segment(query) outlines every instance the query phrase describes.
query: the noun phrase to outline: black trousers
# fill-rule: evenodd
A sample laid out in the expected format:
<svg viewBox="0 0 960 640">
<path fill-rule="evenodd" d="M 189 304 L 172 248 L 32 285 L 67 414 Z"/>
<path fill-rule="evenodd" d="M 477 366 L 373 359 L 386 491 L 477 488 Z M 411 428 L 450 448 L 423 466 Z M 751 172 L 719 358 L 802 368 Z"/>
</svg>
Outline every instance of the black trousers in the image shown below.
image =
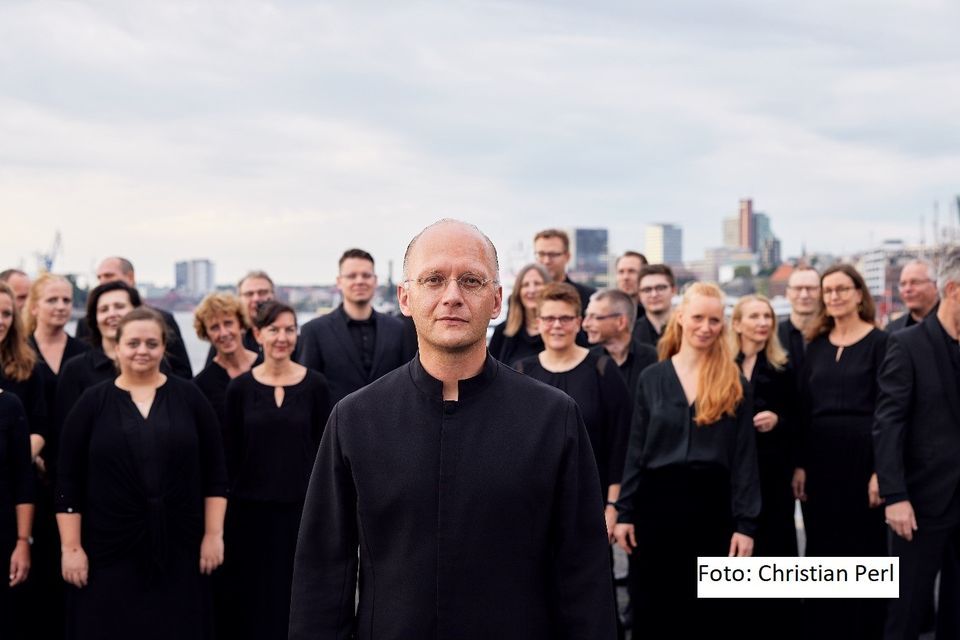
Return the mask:
<svg viewBox="0 0 960 640">
<path fill-rule="evenodd" d="M 941 572 L 941 577 L 936 636 L 937 640 L 960 640 L 960 593 L 958 589 L 960 565 L 960 488 L 958 488 L 947 512 L 938 518 L 923 518 L 918 515 L 918 528 L 910 542 L 894 534 L 891 543 L 892 555 L 900 558 L 900 597 L 890 601 L 885 630 L 885 639 L 890 640 L 912 640 L 918 638 L 928 604 L 928 594 L 932 593 L 937 573 Z"/>
</svg>

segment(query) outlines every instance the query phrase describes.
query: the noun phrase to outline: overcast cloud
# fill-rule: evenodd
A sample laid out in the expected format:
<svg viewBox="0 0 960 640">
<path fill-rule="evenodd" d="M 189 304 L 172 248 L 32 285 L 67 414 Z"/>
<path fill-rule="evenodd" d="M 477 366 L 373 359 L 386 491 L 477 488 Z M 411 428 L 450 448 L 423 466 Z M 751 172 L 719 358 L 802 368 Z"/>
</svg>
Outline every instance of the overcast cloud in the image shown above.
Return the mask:
<svg viewBox="0 0 960 640">
<path fill-rule="evenodd" d="M 767 0 L 639 2 L 277 2 L 166 2 L 3 2 L 0 7 L 0 255 L 3 263 L 33 267 L 33 252 L 47 247 L 59 228 L 65 247 L 57 271 L 89 272 L 99 257 L 120 252 L 134 260 L 141 280 L 172 281 L 174 260 L 209 256 L 217 265 L 218 281 L 230 282 L 250 267 L 266 268 L 283 283 L 332 282 L 339 253 L 350 245 L 369 249 L 377 258 L 381 277 L 415 232 L 440 216 L 464 218 L 485 229 L 508 259 L 544 226 L 609 227 L 613 251 L 641 247 L 646 223 L 669 221 L 683 226 L 685 259 L 699 258 L 704 248 L 721 244 L 721 218 L 735 213 L 739 197 L 749 197 L 769 215 L 788 255 L 806 247 L 839 252 L 866 248 L 889 236 L 919 241 L 921 215 L 930 223 L 938 200 L 942 226 L 958 216 L 952 199 L 960 190 L 960 38 L 960 6 L 935 0 L 780 3 Z"/>
</svg>

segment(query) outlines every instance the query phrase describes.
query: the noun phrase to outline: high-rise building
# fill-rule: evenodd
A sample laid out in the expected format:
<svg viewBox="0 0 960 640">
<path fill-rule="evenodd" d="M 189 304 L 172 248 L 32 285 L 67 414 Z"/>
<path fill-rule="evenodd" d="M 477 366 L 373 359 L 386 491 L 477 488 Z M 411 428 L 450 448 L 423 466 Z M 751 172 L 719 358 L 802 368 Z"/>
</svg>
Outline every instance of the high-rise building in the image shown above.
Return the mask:
<svg viewBox="0 0 960 640">
<path fill-rule="evenodd" d="M 214 263 L 207 259 L 194 259 L 194 260 L 175 262 L 175 288 L 179 291 L 189 295 L 204 295 L 215 290 L 214 277 Z"/>
<path fill-rule="evenodd" d="M 571 258 L 567 270 L 573 280 L 597 287 L 606 287 L 610 285 L 609 274 L 609 254 L 608 229 L 591 229 L 575 228 L 567 230 L 571 244 L 570 248 Z"/>
<path fill-rule="evenodd" d="M 645 255 L 651 264 L 661 263 L 673 266 L 678 266 L 682 264 L 682 229 L 678 226 L 665 223 L 647 225 L 645 232 Z"/>
<path fill-rule="evenodd" d="M 752 199 L 741 199 L 739 209 L 739 223 L 740 247 L 755 253 L 757 249 L 755 231 L 755 224 L 753 210 Z"/>
<path fill-rule="evenodd" d="M 740 221 L 739 217 L 724 218 L 722 223 L 723 241 L 723 247 L 731 249 L 737 249 L 741 248 L 740 239 Z"/>
</svg>

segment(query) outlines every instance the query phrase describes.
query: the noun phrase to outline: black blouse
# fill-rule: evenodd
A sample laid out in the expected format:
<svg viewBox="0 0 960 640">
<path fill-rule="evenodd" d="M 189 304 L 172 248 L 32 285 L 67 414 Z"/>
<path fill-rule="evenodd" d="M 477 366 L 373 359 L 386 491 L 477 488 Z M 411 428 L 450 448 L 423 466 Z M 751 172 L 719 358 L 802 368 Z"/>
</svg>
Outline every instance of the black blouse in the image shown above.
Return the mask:
<svg viewBox="0 0 960 640">
<path fill-rule="evenodd" d="M 225 368 L 215 362 L 210 361 L 201 372 L 194 377 L 193 383 L 201 390 L 215 410 L 221 427 L 226 424 L 226 391 L 231 379 Z M 252 366 L 262 363 L 262 354 L 258 353 L 258 356 Z"/>
<path fill-rule="evenodd" d="M 0 391 L 0 546 L 0 550 L 7 551 L 6 543 L 16 537 L 16 523 L 15 506 L 19 504 L 28 504 L 34 502 L 34 483 L 29 436 L 25 413 L 22 404 L 15 395 Z"/>
<path fill-rule="evenodd" d="M 227 480 L 221 437 L 213 410 L 196 386 L 175 376 L 168 376 L 166 382 L 158 388 L 147 418 L 143 417 L 128 392 L 117 387 L 112 379 L 98 384 L 85 392 L 68 415 L 62 431 L 56 499 L 57 512 L 82 513 L 82 543 L 89 557 L 102 562 L 139 553 L 160 564 L 168 549 L 195 549 L 203 535 L 204 497 L 226 496 Z"/>
<path fill-rule="evenodd" d="M 0 367 L 0 389 L 17 396 L 21 402 L 25 412 L 30 433 L 42 436 L 46 439 L 49 435 L 51 419 L 45 392 L 45 386 L 46 378 L 44 374 L 45 364 L 39 361 L 34 365 L 31 375 L 27 379 L 18 381 L 6 376 Z"/>
<path fill-rule="evenodd" d="M 304 379 L 294 385 L 284 387 L 283 405 L 276 407 L 274 387 L 257 381 L 250 371 L 229 382 L 226 393 L 226 408 L 225 439 L 232 497 L 250 500 L 287 503 L 303 501 L 312 468 L 323 432 L 331 409 L 327 381 L 322 374 L 308 369 Z"/>
<path fill-rule="evenodd" d="M 788 454 L 792 456 L 796 449 L 798 428 L 796 421 L 796 381 L 792 369 L 786 366 L 780 369 L 775 368 L 766 357 L 763 351 L 757 353 L 756 361 L 749 382 L 753 395 L 753 415 L 769 410 L 778 416 L 778 422 L 772 430 L 762 433 L 756 432 L 758 453 L 760 456 L 771 454 Z M 737 357 L 737 364 L 742 370 L 744 355 L 741 351 Z"/>
<path fill-rule="evenodd" d="M 622 477 L 632 407 L 626 385 L 613 359 L 606 355 L 589 352 L 585 359 L 573 369 L 563 372 L 552 372 L 544 369 L 537 355 L 517 362 L 516 370 L 563 391 L 577 402 L 587 430 L 600 476 L 600 482 L 604 501 L 610 484 L 619 484 Z"/>
<path fill-rule="evenodd" d="M 712 424 L 700 426 L 695 424 L 695 405 L 688 405 L 682 385 L 671 360 L 666 360 L 646 369 L 640 376 L 640 390 L 636 396 L 624 474 L 618 508 L 620 522 L 634 523 L 633 497 L 643 479 L 643 471 L 663 468 L 673 465 L 716 465 L 729 470 L 731 486 L 731 507 L 736 532 L 754 536 L 761 503 L 758 466 L 753 421 L 753 398 L 749 384 L 743 378 L 744 396 L 733 416 L 725 415 Z"/>
<path fill-rule="evenodd" d="M 494 327 L 494 332 L 489 347 L 490 354 L 496 359 L 502 363 L 512 366 L 518 361 L 528 357 L 537 355 L 544 350 L 543 338 L 538 334 L 532 337 L 523 326 L 518 331 L 516 335 L 507 337 L 504 333 L 506 322 L 502 322 Z"/>
</svg>

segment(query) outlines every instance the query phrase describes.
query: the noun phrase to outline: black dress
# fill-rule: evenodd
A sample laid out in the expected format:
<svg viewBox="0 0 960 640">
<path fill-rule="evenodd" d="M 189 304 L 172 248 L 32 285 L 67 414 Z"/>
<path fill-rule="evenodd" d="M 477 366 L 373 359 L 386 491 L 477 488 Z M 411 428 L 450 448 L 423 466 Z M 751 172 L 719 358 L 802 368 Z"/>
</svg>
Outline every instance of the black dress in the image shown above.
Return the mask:
<svg viewBox="0 0 960 640">
<path fill-rule="evenodd" d="M 0 391 L 0 564 L 5 570 L 9 565 L 9 560 L 17 542 L 16 505 L 33 503 L 34 498 L 34 482 L 30 451 L 29 432 L 23 407 L 16 395 Z M 11 607 L 11 590 L 5 575 L 0 582 L 0 617 L 4 630 L 4 638 L 9 631 L 14 639 L 21 637 L 17 628 L 17 622 L 28 622 L 22 612 L 14 618 L 15 607 Z"/>
<path fill-rule="evenodd" d="M 877 392 L 877 373 L 884 357 L 888 335 L 876 328 L 856 343 L 843 348 L 837 360 L 839 348 L 830 343 L 827 334 L 815 338 L 807 347 L 801 385 L 804 419 L 800 465 L 806 470 L 806 501 L 804 514 L 808 556 L 887 556 L 887 536 L 883 507 L 868 507 L 868 481 L 874 470 L 872 430 Z M 884 600 L 829 600 L 807 601 L 809 634 L 820 637 L 881 638 L 884 619 Z"/>
<path fill-rule="evenodd" d="M 537 355 L 545 349 L 542 338 L 539 334 L 532 336 L 522 326 L 514 336 L 506 336 L 504 332 L 507 322 L 503 322 L 495 326 L 489 347 L 490 354 L 499 361 L 510 366 L 522 359 Z"/>
<path fill-rule="evenodd" d="M 672 361 L 667 360 L 647 368 L 640 376 L 618 509 L 618 522 L 635 524 L 637 547 L 632 551 L 630 571 L 631 601 L 634 607 L 634 638 L 686 638 L 733 635 L 730 605 L 720 600 L 697 600 L 696 565 L 698 556 L 727 556 L 733 532 L 754 536 L 761 505 L 751 391 L 744 379 L 744 397 L 733 416 L 726 415 L 710 425 L 695 425 L 695 405 L 689 405 Z"/>
<path fill-rule="evenodd" d="M 68 638 L 106 640 L 119 639 L 199 639 L 209 637 L 209 600 L 199 568 L 200 545 L 204 531 L 204 498 L 226 495 L 227 480 L 222 443 L 214 411 L 198 389 L 190 383 L 171 375 L 158 390 L 147 418 L 143 417 L 127 392 L 108 380 L 86 391 L 68 415 L 62 433 L 57 491 L 57 512 L 82 514 L 81 541 L 89 560 L 89 583 L 82 589 L 68 587 Z"/>
<path fill-rule="evenodd" d="M 606 355 L 589 352 L 584 360 L 571 370 L 557 373 L 546 370 L 540 362 L 538 356 L 533 356 L 516 363 L 515 368 L 520 372 L 563 391 L 577 402 L 588 433 L 599 473 L 603 500 L 607 500 L 607 490 L 611 484 L 619 484 L 622 478 L 632 407 L 625 383 L 613 359 Z"/>
<path fill-rule="evenodd" d="M 217 621 L 228 639 L 283 640 L 287 637 L 293 564 L 304 499 L 311 471 L 330 410 L 328 385 L 323 375 L 308 369 L 304 379 L 295 385 L 284 387 L 283 405 L 276 407 L 274 387 L 257 381 L 251 371 L 239 376 L 227 386 L 226 402 L 225 444 L 230 475 L 231 499 L 225 531 L 226 561 L 224 566 L 225 610 L 231 613 L 231 619 Z"/>
</svg>

